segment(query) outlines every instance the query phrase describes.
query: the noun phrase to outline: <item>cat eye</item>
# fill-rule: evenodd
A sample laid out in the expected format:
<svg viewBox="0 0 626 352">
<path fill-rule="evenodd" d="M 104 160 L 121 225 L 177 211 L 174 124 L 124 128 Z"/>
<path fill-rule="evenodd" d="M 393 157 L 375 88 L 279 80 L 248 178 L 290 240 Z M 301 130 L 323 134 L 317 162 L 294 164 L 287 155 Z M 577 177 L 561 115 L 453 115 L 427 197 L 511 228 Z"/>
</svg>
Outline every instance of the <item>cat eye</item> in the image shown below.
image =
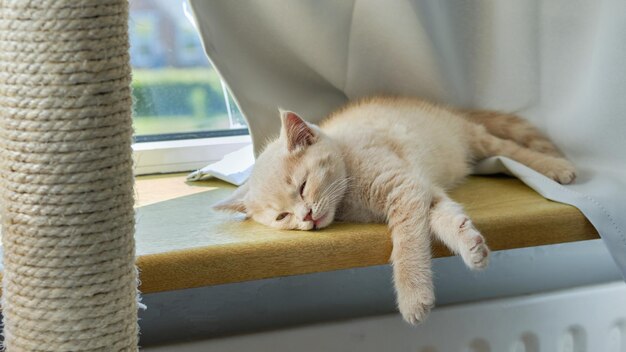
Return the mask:
<svg viewBox="0 0 626 352">
<path fill-rule="evenodd" d="M 287 212 L 282 212 L 284 213 L 279 214 L 276 219 L 276 221 L 280 221 L 284 219 L 285 217 L 289 215 L 289 213 Z"/>
<path fill-rule="evenodd" d="M 304 191 L 306 184 L 306 180 L 301 186 L 299 191 L 301 196 L 302 198 L 303 196 Z"/>
</svg>

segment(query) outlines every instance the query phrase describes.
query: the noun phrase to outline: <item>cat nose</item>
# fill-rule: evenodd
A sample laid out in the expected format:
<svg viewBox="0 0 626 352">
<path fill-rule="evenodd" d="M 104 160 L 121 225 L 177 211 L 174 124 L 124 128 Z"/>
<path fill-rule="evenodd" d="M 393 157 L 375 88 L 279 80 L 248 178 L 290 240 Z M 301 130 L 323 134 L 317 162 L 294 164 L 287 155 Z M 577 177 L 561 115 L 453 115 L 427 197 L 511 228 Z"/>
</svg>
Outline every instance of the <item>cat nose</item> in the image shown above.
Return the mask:
<svg viewBox="0 0 626 352">
<path fill-rule="evenodd" d="M 312 210 L 309 210 L 308 214 L 304 217 L 303 221 L 314 221 L 312 215 Z"/>
</svg>

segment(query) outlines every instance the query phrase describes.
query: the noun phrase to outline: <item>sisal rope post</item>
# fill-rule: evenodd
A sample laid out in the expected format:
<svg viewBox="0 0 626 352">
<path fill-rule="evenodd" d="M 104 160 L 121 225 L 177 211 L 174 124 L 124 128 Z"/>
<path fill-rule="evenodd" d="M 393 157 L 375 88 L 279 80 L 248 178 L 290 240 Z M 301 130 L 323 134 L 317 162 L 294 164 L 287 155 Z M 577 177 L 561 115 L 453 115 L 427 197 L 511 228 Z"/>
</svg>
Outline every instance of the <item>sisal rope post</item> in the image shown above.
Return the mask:
<svg viewBox="0 0 626 352">
<path fill-rule="evenodd" d="M 134 229 L 130 73 L 128 47 L 128 0 L 0 0 L 0 158 L 2 202 L 3 286 L 2 306 L 5 346 L 8 351 L 136 351 L 138 331 L 137 318 L 137 276 L 134 260 Z"/>
</svg>

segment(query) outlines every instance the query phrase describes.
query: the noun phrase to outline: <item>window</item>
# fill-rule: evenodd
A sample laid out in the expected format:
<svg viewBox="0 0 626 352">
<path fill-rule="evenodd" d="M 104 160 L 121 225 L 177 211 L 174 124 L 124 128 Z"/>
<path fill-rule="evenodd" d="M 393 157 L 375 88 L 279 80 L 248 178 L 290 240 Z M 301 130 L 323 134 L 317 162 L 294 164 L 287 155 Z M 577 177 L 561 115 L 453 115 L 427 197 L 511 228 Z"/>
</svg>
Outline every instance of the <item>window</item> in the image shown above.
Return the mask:
<svg viewBox="0 0 626 352">
<path fill-rule="evenodd" d="M 153 0 L 135 0 L 130 2 L 130 16 L 129 23 L 131 64 L 133 69 L 133 86 L 136 172 L 140 174 L 146 173 L 184 171 L 200 168 L 210 162 L 218 160 L 225 154 L 250 143 L 246 123 L 223 82 L 206 57 L 192 19 L 187 1 Z"/>
</svg>

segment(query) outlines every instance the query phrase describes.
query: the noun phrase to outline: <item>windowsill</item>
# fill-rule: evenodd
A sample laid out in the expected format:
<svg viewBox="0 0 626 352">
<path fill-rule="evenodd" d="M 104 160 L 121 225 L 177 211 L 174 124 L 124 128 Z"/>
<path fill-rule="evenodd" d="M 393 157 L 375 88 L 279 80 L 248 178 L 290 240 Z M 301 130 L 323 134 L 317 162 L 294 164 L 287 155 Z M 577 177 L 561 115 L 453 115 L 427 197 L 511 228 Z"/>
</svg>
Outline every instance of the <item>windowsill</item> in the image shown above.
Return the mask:
<svg viewBox="0 0 626 352">
<path fill-rule="evenodd" d="M 135 175 L 140 175 L 160 173 L 169 173 L 187 170 L 199 169 L 209 164 L 220 160 L 227 154 L 237 150 L 251 143 L 251 137 L 248 135 L 231 136 L 180 140 L 135 143 L 133 146 L 134 169 Z"/>
<path fill-rule="evenodd" d="M 211 211 L 211 204 L 225 196 L 235 188 L 220 181 L 207 181 L 185 184 L 183 175 L 142 176 L 137 178 L 137 251 L 142 293 L 149 293 L 293 275 L 386 264 L 392 247 L 385 224 L 335 224 L 321 231 L 279 231 L 245 220 L 241 216 L 217 213 Z M 478 229 L 484 234 L 492 251 L 595 239 L 599 237 L 594 228 L 576 208 L 544 199 L 517 179 L 498 177 L 472 177 L 463 185 L 452 192 L 452 197 L 462 203 Z M 451 254 L 437 242 L 433 247 L 434 257 L 440 257 Z"/>
</svg>

